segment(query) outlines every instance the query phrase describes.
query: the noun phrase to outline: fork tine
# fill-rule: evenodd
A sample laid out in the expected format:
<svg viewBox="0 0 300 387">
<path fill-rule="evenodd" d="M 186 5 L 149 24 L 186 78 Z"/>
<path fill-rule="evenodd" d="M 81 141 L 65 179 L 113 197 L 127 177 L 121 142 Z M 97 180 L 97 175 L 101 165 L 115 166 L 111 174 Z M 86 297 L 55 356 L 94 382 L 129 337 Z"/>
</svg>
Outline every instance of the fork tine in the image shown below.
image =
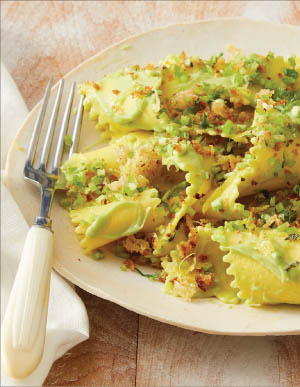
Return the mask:
<svg viewBox="0 0 300 387">
<path fill-rule="evenodd" d="M 34 161 L 35 153 L 38 140 L 43 121 L 44 118 L 47 105 L 49 96 L 53 81 L 53 77 L 51 77 L 46 88 L 43 98 L 40 110 L 36 119 L 32 135 L 29 146 L 26 160 L 26 164 L 32 165 Z"/>
<path fill-rule="evenodd" d="M 51 115 L 48 128 L 47 131 L 45 140 L 40 161 L 40 165 L 39 168 L 43 171 L 45 172 L 51 144 L 53 136 L 55 126 L 58 112 L 62 93 L 64 83 L 64 79 L 61 79 L 57 93 L 53 109 Z"/>
<path fill-rule="evenodd" d="M 77 113 L 75 122 L 73 134 L 72 139 L 73 143 L 69 153 L 69 158 L 71 157 L 73 153 L 77 151 L 78 144 L 80 135 L 80 131 L 82 122 L 83 112 L 83 103 L 84 97 L 85 96 L 81 95 L 80 99 Z"/>
<path fill-rule="evenodd" d="M 64 138 L 67 131 L 69 121 L 70 117 L 71 109 L 74 96 L 75 87 L 77 82 L 73 82 L 71 88 L 68 98 L 61 127 L 58 140 L 57 147 L 54 159 L 53 168 L 51 173 L 58 175 L 58 172 L 61 159 L 63 151 L 64 143 Z"/>
</svg>

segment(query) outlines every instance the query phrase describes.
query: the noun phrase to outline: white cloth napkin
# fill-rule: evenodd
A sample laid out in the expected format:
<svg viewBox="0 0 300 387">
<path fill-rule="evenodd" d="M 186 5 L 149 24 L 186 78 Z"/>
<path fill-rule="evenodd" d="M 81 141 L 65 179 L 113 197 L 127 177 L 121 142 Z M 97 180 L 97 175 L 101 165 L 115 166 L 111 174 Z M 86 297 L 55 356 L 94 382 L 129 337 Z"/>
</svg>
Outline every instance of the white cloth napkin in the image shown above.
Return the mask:
<svg viewBox="0 0 300 387">
<path fill-rule="evenodd" d="M 70 284 L 52 270 L 45 350 L 42 360 L 37 369 L 24 380 L 14 380 L 5 375 L 1 367 L 1 386 L 40 386 L 44 381 L 54 361 L 75 345 L 89 338 L 89 324 L 85 306 Z M 1 182 L 1 310 L 1 322 L 2 322 L 21 254 L 28 227 L 17 205 L 5 186 Z M 8 149 L 16 133 L 27 114 L 27 108 L 14 82 L 3 64 L 1 62 L 1 168 L 4 168 Z"/>
</svg>

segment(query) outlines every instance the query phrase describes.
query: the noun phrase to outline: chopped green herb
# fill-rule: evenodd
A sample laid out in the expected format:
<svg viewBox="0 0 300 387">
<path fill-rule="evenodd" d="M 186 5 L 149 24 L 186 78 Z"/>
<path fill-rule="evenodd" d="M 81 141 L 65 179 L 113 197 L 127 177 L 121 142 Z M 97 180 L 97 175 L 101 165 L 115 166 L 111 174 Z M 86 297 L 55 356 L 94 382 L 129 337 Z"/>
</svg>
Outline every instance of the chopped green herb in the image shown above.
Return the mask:
<svg viewBox="0 0 300 387">
<path fill-rule="evenodd" d="M 174 68 L 174 74 L 176 78 L 180 78 L 183 74 L 183 73 L 181 69 L 178 65 L 175 65 Z"/>
<path fill-rule="evenodd" d="M 227 120 L 224 125 L 222 129 L 223 133 L 227 135 L 230 135 L 234 133 L 234 125 L 231 120 Z"/>
<path fill-rule="evenodd" d="M 191 118 L 185 115 L 183 115 L 182 117 L 181 115 L 180 121 L 182 125 L 188 125 L 186 126 L 190 125 L 191 121 Z"/>
<path fill-rule="evenodd" d="M 203 269 L 206 274 L 209 273 L 211 273 L 213 270 L 213 264 L 209 262 L 205 262 L 203 265 Z"/>
<path fill-rule="evenodd" d="M 131 182 L 130 182 L 124 187 L 123 191 L 125 195 L 126 193 L 126 195 L 131 197 L 135 195 L 137 192 L 137 185 L 135 183 Z"/>
<path fill-rule="evenodd" d="M 286 76 L 289 77 L 296 79 L 299 77 L 299 73 L 296 70 L 292 69 L 284 69 L 283 71 Z"/>
<path fill-rule="evenodd" d="M 239 230 L 240 231 L 245 231 L 245 225 L 240 223 L 239 221 L 235 222 L 236 221 L 230 221 L 232 222 L 227 222 L 226 225 L 227 229 L 232 232 L 235 231 Z"/>
<path fill-rule="evenodd" d="M 284 206 L 281 202 L 277 204 L 276 207 L 275 206 L 277 212 L 279 213 L 283 211 L 284 210 Z"/>
<path fill-rule="evenodd" d="M 150 96 L 155 93 L 155 91 L 151 89 L 152 90 L 148 90 L 150 91 L 146 94 L 146 96 Z"/>
<path fill-rule="evenodd" d="M 296 59 L 295 61 L 296 56 L 292 55 L 294 56 L 292 56 L 289 58 L 288 59 L 289 62 L 291 66 L 295 67 L 296 63 Z"/>
<path fill-rule="evenodd" d="M 76 197 L 78 198 L 73 202 L 72 207 L 72 209 L 76 209 L 77 206 L 79 206 L 79 207 L 86 203 L 86 201 L 84 197 L 80 194 Z"/>
<path fill-rule="evenodd" d="M 297 218 L 297 212 L 291 209 L 287 209 L 283 211 L 283 213 L 285 221 L 290 223 L 294 222 Z"/>
<path fill-rule="evenodd" d="M 64 144 L 66 149 L 68 149 L 73 145 L 73 141 L 71 136 L 69 135 L 65 135 L 64 138 Z"/>
<path fill-rule="evenodd" d="M 71 206 L 71 200 L 67 199 L 62 199 L 60 202 L 60 203 L 63 208 L 67 208 Z"/>
<path fill-rule="evenodd" d="M 270 204 L 271 206 L 275 206 L 276 199 L 275 196 L 272 196 L 270 200 Z"/>
<path fill-rule="evenodd" d="M 243 85 L 244 84 L 244 80 L 243 76 L 239 73 L 237 73 L 234 77 L 234 83 L 239 87 Z"/>
<path fill-rule="evenodd" d="M 287 222 L 283 223 L 282 225 L 278 226 L 276 230 L 279 232 L 286 232 L 289 227 L 289 223 Z"/>
<path fill-rule="evenodd" d="M 205 112 L 203 115 L 202 122 L 202 126 L 203 128 L 207 128 L 209 125 L 207 118 L 207 114 Z"/>
<path fill-rule="evenodd" d="M 296 193 L 300 198 L 300 184 L 298 184 L 293 187 L 293 192 Z"/>
<path fill-rule="evenodd" d="M 291 227 L 289 223 L 287 222 L 284 223 L 276 228 L 277 231 L 280 232 L 285 232 L 289 234 L 293 234 L 297 233 L 298 229 L 294 226 Z"/>
<path fill-rule="evenodd" d="M 104 254 L 102 250 L 98 249 L 100 250 L 98 250 L 94 253 L 92 254 L 92 258 L 95 260 L 102 260 L 104 258 Z"/>
</svg>

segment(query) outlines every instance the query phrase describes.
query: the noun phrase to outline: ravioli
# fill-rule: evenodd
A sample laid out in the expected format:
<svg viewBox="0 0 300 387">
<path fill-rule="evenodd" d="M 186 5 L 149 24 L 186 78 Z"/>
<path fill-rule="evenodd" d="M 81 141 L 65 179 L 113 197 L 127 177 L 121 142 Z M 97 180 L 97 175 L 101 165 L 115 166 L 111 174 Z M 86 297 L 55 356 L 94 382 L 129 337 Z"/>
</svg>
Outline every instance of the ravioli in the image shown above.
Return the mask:
<svg viewBox="0 0 300 387">
<path fill-rule="evenodd" d="M 230 265 L 227 274 L 234 276 L 234 281 L 231 283 L 232 287 L 238 289 L 238 296 L 241 300 L 253 305 L 283 303 L 300 304 L 300 241 L 295 241 L 291 243 L 286 239 L 288 234 L 272 230 L 258 230 L 254 233 L 245 231 L 240 233 L 235 233 L 226 231 L 220 228 L 215 233 L 213 237 L 215 241 L 219 242 L 221 250 L 228 252 L 222 260 Z"/>
<path fill-rule="evenodd" d="M 158 125 L 156 114 L 160 108 L 160 102 L 158 94 L 158 89 L 161 83 L 161 70 L 157 68 L 145 69 L 141 69 L 137 66 L 127 71 L 123 70 L 109 75 L 99 82 L 87 82 L 79 87 L 80 92 L 86 96 L 84 103 L 85 109 L 89 111 L 89 117 L 93 120 L 97 122 L 97 127 L 105 130 L 107 126 L 110 131 L 115 132 L 127 133 L 137 129 L 152 130 L 154 125 Z"/>
<path fill-rule="evenodd" d="M 160 225 L 164 218 L 164 211 L 157 209 L 161 199 L 150 197 L 154 193 L 151 190 L 143 192 L 133 200 L 121 200 L 104 205 L 96 204 L 72 210 L 70 214 L 72 222 L 76 227 L 75 232 L 82 237 L 81 242 L 81 246 L 88 252 L 94 250 L 122 237 L 134 234 L 142 230 L 149 232 L 154 231 L 156 227 Z"/>
<path fill-rule="evenodd" d="M 254 194 L 262 190 L 272 191 L 293 185 L 293 181 L 298 181 L 300 176 L 300 149 L 298 153 L 300 141 L 300 137 L 287 143 L 279 143 L 277 150 L 264 144 L 260 144 L 253 146 L 242 162 L 240 163 L 223 184 L 210 193 L 202 208 L 203 213 L 207 216 L 227 220 L 241 219 L 249 214 L 240 203 L 236 203 L 236 198 Z"/>
<path fill-rule="evenodd" d="M 132 270 L 148 279 L 163 282 L 162 290 L 168 294 L 188 300 L 200 298 L 214 297 L 225 303 L 256 305 L 287 303 L 300 305 L 300 56 L 284 58 L 273 53 L 243 55 L 241 50 L 231 47 L 229 57 L 221 53 L 206 59 L 184 54 L 170 55 L 158 65 L 134 66 L 107 75 L 101 80 L 91 80 L 79 86 L 79 92 L 84 95 L 84 108 L 101 135 L 107 139 L 107 145 L 94 151 L 75 154 L 62 166 L 57 188 L 64 190 L 66 197 L 60 202 L 69 213 L 81 246 L 90 257 L 99 261 L 109 251 L 123 259 L 121 270 Z M 144 273 L 141 265 L 153 266 L 155 272 L 151 274 Z"/>
<path fill-rule="evenodd" d="M 181 254 L 182 246 L 178 245 L 177 248 L 170 253 L 170 257 L 162 258 L 163 276 L 165 276 L 164 292 L 187 299 L 194 298 L 204 298 L 214 296 L 225 302 L 234 304 L 239 303 L 239 299 L 237 295 L 237 290 L 230 286 L 234 278 L 226 272 L 229 265 L 222 260 L 224 255 L 220 249 L 218 244 L 211 239 L 212 231 L 210 228 L 198 227 L 195 230 L 197 243 L 194 249 L 182 259 Z M 209 279 L 213 278 L 213 286 L 207 287 Z"/>
</svg>

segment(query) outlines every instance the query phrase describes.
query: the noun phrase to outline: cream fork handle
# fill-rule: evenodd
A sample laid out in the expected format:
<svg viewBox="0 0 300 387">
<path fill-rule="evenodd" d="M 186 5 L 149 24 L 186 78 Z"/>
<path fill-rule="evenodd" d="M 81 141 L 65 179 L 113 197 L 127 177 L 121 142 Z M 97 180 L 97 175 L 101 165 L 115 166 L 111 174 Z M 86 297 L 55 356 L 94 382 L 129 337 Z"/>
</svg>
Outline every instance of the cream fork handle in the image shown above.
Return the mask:
<svg viewBox="0 0 300 387">
<path fill-rule="evenodd" d="M 53 255 L 53 233 L 48 229 L 34 225 L 29 229 L 22 254 L 21 259 L 10 296 L 2 327 L 2 363 L 7 374 L 13 378 L 20 379 L 25 377 L 32 373 L 39 363 L 43 355 L 48 309 L 50 279 Z"/>
</svg>

